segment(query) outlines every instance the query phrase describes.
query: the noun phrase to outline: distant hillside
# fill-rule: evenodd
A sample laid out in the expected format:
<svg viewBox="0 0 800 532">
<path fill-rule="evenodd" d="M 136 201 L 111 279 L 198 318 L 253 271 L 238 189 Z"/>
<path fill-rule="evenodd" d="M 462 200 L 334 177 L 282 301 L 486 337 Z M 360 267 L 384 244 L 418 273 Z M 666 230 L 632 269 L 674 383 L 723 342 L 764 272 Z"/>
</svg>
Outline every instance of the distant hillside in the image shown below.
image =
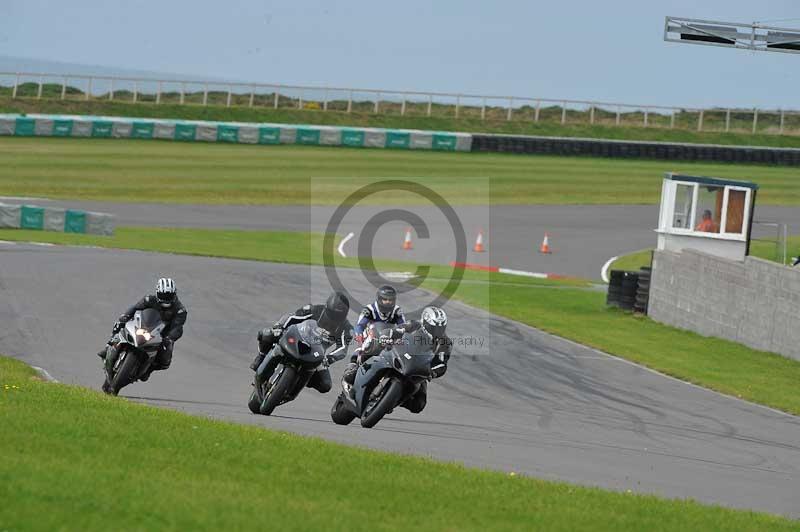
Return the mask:
<svg viewBox="0 0 800 532">
<path fill-rule="evenodd" d="M 138 77 L 160 79 L 189 80 L 201 80 L 229 82 L 238 80 L 227 79 L 201 74 L 182 74 L 171 72 L 163 72 L 121 68 L 98 65 L 94 65 L 29 58 L 0 55 L 0 72 L 20 72 L 60 74 L 127 77 Z"/>
</svg>

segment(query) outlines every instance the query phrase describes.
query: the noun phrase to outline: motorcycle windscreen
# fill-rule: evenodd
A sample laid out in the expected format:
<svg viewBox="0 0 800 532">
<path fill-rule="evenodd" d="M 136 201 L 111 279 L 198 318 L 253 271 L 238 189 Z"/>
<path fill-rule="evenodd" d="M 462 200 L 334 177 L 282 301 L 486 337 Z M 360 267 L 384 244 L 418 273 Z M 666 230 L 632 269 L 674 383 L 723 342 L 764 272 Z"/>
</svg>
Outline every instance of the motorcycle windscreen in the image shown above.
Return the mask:
<svg viewBox="0 0 800 532">
<path fill-rule="evenodd" d="M 157 328 L 162 322 L 160 314 L 157 310 L 149 308 L 140 312 L 140 322 L 139 326 L 144 329 L 150 331 Z"/>
<path fill-rule="evenodd" d="M 401 341 L 395 344 L 393 348 L 395 355 L 395 368 L 404 375 L 409 376 L 426 376 L 430 375 L 431 362 L 434 356 L 433 351 L 434 346 L 432 340 L 425 334 L 418 330 L 416 333 L 407 333 L 402 337 Z M 400 367 L 397 366 L 399 362 Z"/>
<path fill-rule="evenodd" d="M 394 327 L 386 322 L 374 322 L 369 325 L 369 331 L 377 337 L 381 335 L 384 331 L 388 331 Z"/>
<path fill-rule="evenodd" d="M 298 353 L 302 361 L 313 363 L 320 362 L 325 350 L 323 343 L 323 333 L 315 320 L 306 320 L 297 326 L 298 338 Z"/>
<path fill-rule="evenodd" d="M 136 335 L 136 345 L 139 347 L 145 347 L 150 350 L 150 346 L 160 345 L 161 341 L 161 333 L 164 327 L 164 324 L 158 311 L 154 309 L 149 308 L 138 312 Z M 138 334 L 139 329 L 149 334 L 149 338 L 146 336 Z"/>
</svg>

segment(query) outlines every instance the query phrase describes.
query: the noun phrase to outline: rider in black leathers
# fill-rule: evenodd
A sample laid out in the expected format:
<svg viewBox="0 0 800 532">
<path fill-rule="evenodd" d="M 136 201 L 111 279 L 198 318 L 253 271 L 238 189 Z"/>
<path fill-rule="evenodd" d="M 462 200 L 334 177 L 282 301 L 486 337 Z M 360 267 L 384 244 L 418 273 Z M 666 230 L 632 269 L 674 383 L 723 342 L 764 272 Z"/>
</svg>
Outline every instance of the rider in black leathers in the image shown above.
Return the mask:
<svg viewBox="0 0 800 532">
<path fill-rule="evenodd" d="M 122 314 L 114 325 L 112 334 L 106 346 L 97 355 L 105 360 L 106 367 L 113 367 L 118 354 L 113 343 L 114 337 L 133 316 L 136 312 L 150 308 L 158 311 L 165 326 L 162 332 L 162 344 L 149 370 L 140 380 L 147 381 L 154 370 L 164 370 L 170 367 L 173 353 L 173 345 L 183 334 L 183 328 L 187 318 L 187 309 L 178 298 L 174 280 L 167 278 L 163 278 L 158 280 L 156 294 L 145 296 Z"/>
<path fill-rule="evenodd" d="M 305 305 L 287 317 L 276 323 L 271 327 L 262 329 L 258 334 L 259 352 L 249 367 L 256 372 L 255 379 L 261 379 L 260 367 L 266 356 L 279 339 L 285 330 L 292 325 L 308 320 L 315 320 L 321 329 L 327 331 L 327 337 L 322 340 L 326 348 L 336 346 L 333 350 L 325 356 L 326 360 L 339 361 L 346 355 L 347 348 L 352 340 L 352 326 L 346 317 L 349 311 L 349 300 L 345 295 L 339 292 L 333 292 L 324 305 Z M 326 363 L 320 366 L 308 382 L 307 386 L 314 388 L 321 393 L 329 392 L 333 383 Z"/>
</svg>

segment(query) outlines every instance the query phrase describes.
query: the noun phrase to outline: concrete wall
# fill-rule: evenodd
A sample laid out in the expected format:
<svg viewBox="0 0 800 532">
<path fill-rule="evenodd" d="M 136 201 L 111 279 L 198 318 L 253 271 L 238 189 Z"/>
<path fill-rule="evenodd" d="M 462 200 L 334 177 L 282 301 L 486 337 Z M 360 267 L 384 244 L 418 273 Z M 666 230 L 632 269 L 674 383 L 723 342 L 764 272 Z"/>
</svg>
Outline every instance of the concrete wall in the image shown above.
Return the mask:
<svg viewBox="0 0 800 532">
<path fill-rule="evenodd" d="M 738 342 L 760 350 L 770 351 L 800 360 L 800 269 L 794 269 L 750 256 L 742 262 L 724 259 L 694 250 L 687 249 L 679 253 L 667 251 L 655 251 L 648 314 L 654 320 L 709 336 L 714 336 Z"/>
</svg>

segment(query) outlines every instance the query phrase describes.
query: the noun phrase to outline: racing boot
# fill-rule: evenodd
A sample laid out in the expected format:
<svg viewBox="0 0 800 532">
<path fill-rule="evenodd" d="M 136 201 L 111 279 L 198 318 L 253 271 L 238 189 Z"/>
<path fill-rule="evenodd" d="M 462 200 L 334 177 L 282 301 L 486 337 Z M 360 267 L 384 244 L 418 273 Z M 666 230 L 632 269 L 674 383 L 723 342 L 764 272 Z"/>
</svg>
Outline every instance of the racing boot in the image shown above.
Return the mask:
<svg viewBox="0 0 800 532">
<path fill-rule="evenodd" d="M 355 377 L 358 369 L 358 362 L 350 362 L 343 372 L 343 384 L 346 391 L 351 398 L 355 398 L 354 386 L 353 386 Z"/>
</svg>

